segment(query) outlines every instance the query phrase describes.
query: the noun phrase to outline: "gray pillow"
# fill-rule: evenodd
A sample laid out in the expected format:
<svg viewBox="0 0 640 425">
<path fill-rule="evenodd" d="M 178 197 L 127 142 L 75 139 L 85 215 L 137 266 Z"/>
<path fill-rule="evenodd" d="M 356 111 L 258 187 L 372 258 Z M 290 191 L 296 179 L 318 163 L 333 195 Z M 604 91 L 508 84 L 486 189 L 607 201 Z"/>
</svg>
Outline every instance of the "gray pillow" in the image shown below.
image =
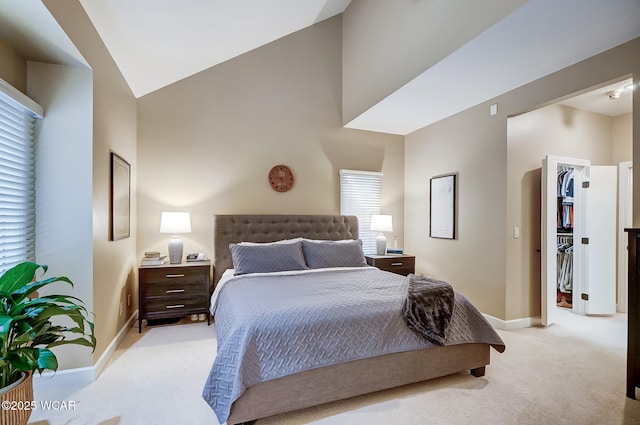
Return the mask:
<svg viewBox="0 0 640 425">
<path fill-rule="evenodd" d="M 234 275 L 254 273 L 272 272 L 307 269 L 302 249 L 302 243 L 299 241 L 295 243 L 250 245 L 232 244 L 229 245 L 232 257 L 233 266 L 235 270 Z"/>
<path fill-rule="evenodd" d="M 367 265 L 362 249 L 362 242 L 358 240 L 326 241 L 304 239 L 302 242 L 304 256 L 307 266 L 312 269 L 334 267 L 363 267 Z"/>
</svg>

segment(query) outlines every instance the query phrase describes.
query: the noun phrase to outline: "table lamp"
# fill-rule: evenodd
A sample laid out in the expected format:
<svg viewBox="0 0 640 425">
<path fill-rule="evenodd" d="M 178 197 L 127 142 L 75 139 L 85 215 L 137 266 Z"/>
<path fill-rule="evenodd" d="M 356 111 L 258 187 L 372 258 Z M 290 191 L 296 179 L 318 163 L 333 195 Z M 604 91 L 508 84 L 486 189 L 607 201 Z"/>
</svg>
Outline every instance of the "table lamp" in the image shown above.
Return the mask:
<svg viewBox="0 0 640 425">
<path fill-rule="evenodd" d="M 170 264 L 180 264 L 182 261 L 183 247 L 183 243 L 178 234 L 181 233 L 191 233 L 190 212 L 162 212 L 160 228 L 160 233 L 169 233 L 173 234 L 168 246 L 168 254 Z"/>
<path fill-rule="evenodd" d="M 393 230 L 392 225 L 392 215 L 372 215 L 370 229 L 374 231 L 380 232 L 376 239 L 376 255 L 386 255 L 387 242 L 386 238 L 382 232 Z"/>
</svg>

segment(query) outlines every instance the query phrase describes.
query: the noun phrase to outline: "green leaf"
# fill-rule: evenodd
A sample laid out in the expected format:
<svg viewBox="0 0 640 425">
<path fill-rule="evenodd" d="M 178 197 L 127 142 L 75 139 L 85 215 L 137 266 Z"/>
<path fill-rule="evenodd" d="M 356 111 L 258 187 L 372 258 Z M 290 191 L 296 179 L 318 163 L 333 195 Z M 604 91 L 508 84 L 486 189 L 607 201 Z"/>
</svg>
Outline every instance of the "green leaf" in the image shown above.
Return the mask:
<svg viewBox="0 0 640 425">
<path fill-rule="evenodd" d="M 31 294 L 48 285 L 52 283 L 59 282 L 64 282 L 70 284 L 73 288 L 73 283 L 66 277 L 54 277 L 43 280 L 30 283 L 14 290 L 12 294 L 14 302 L 18 303 L 26 298 Z"/>
<path fill-rule="evenodd" d="M 23 262 L 6 271 L 0 278 L 0 293 L 3 294 L 9 295 L 24 287 L 33 281 L 36 271 L 41 267 L 45 273 L 47 268 L 47 266 L 29 262 Z"/>
<path fill-rule="evenodd" d="M 0 313 L 0 339 L 4 344 L 8 341 L 12 323 L 13 323 L 13 317 L 5 314 Z"/>
<path fill-rule="evenodd" d="M 58 341 L 51 343 L 48 347 L 52 348 L 58 346 L 70 344 L 75 344 L 89 347 L 94 348 L 95 343 L 91 341 L 87 340 L 83 338 L 76 338 L 78 339 L 70 340 L 66 340 Z"/>
<path fill-rule="evenodd" d="M 53 370 L 57 370 L 58 366 L 57 358 L 53 352 L 45 348 L 39 349 L 39 353 L 37 361 L 37 368 L 40 373 L 46 369 Z"/>
</svg>

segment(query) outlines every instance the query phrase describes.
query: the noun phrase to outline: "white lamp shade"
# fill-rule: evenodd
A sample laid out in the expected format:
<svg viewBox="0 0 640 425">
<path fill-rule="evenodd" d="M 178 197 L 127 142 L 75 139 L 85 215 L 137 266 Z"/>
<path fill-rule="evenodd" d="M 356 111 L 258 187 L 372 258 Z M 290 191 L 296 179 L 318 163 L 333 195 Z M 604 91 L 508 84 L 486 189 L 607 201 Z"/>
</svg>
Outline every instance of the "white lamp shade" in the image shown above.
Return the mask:
<svg viewBox="0 0 640 425">
<path fill-rule="evenodd" d="M 370 228 L 371 230 L 383 232 L 388 231 L 393 231 L 392 222 L 392 215 L 371 215 L 371 223 Z"/>
<path fill-rule="evenodd" d="M 162 212 L 161 219 L 160 229 L 160 233 L 169 233 L 173 234 L 184 233 L 191 233 L 190 212 Z"/>
</svg>

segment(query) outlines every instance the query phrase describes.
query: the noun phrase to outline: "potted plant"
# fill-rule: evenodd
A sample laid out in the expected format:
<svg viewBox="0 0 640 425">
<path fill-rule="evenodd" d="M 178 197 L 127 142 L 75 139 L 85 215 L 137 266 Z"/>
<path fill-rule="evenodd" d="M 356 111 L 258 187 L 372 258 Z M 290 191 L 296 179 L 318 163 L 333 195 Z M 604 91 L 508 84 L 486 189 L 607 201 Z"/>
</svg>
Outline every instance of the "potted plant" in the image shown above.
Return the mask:
<svg viewBox="0 0 640 425">
<path fill-rule="evenodd" d="M 36 273 L 41 268 L 43 276 L 49 267 L 31 262 L 23 262 L 6 271 L 0 278 L 0 403 L 0 424 L 26 424 L 35 403 L 33 400 L 32 375 L 34 371 L 57 370 L 58 362 L 55 355 L 50 349 L 57 346 L 71 344 L 86 346 L 95 349 L 94 323 L 89 320 L 89 313 L 81 300 L 69 295 L 47 295 L 39 296 L 37 291 L 55 282 L 65 282 L 73 287 L 73 283 L 66 277 L 50 277 L 37 280 Z"/>
</svg>

